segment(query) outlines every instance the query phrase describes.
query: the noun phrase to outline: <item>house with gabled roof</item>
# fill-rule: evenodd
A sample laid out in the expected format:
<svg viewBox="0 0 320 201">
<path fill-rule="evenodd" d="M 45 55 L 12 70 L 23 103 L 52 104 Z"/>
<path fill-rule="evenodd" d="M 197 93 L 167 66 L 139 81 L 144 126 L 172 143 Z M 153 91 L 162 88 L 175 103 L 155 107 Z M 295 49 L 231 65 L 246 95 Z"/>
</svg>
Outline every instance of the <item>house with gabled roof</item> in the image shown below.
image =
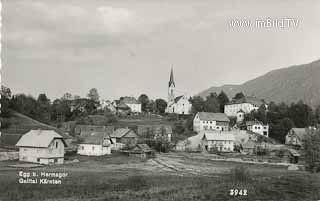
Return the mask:
<svg viewBox="0 0 320 201">
<path fill-rule="evenodd" d="M 216 130 L 225 131 L 229 130 L 229 123 L 230 121 L 226 114 L 222 113 L 201 112 L 200 112 L 198 112 L 195 116 L 193 122 L 193 129 L 195 132 L 199 132 L 205 130 Z"/>
<path fill-rule="evenodd" d="M 125 96 L 127 97 L 123 97 L 123 98 L 120 102 L 120 104 L 124 104 L 128 106 L 129 107 L 131 112 L 134 113 L 141 113 L 141 104 L 136 98 L 132 97 Z"/>
<path fill-rule="evenodd" d="M 306 135 L 308 135 L 308 134 L 316 131 L 316 129 L 312 128 L 291 128 L 285 138 L 285 144 L 290 145 L 298 146 L 302 146 Z"/>
<path fill-rule="evenodd" d="M 202 131 L 203 133 L 202 142 L 202 146 L 204 150 L 209 151 L 226 152 L 233 152 L 234 150 L 234 146 L 235 138 L 233 134 L 228 134 L 221 132 L 223 131 L 212 130 L 210 131 Z"/>
<path fill-rule="evenodd" d="M 110 136 L 113 143 L 115 143 L 115 145 L 113 147 L 115 150 L 123 148 L 125 145 L 130 146 L 136 145 L 138 138 L 137 134 L 132 130 L 127 128 L 118 128 L 120 129 L 116 129 Z"/>
<path fill-rule="evenodd" d="M 113 143 L 111 140 L 111 139 L 107 132 L 91 132 L 89 135 L 85 136 L 85 137 L 80 144 L 79 144 L 77 153 L 80 155 L 95 156 L 99 156 L 104 155 L 111 154 L 111 147 Z"/>
<path fill-rule="evenodd" d="M 19 161 L 31 162 L 35 163 L 46 164 L 64 164 L 64 156 L 66 144 L 62 136 L 57 133 L 53 130 L 42 130 L 31 130 L 22 136 L 19 140 L 16 145 L 19 149 Z"/>
<path fill-rule="evenodd" d="M 262 122 L 255 120 L 253 121 L 246 121 L 246 129 L 249 131 L 251 131 L 267 137 L 269 136 L 269 125 L 267 124 L 263 124 Z"/>
<path fill-rule="evenodd" d="M 247 114 L 254 110 L 258 110 L 261 105 L 265 105 L 266 109 L 268 106 L 264 101 L 259 99 L 255 97 L 251 97 L 247 96 L 248 97 L 244 97 L 232 100 L 224 106 L 224 113 L 229 117 L 236 117 L 238 112 L 242 110 L 243 113 Z"/>
</svg>

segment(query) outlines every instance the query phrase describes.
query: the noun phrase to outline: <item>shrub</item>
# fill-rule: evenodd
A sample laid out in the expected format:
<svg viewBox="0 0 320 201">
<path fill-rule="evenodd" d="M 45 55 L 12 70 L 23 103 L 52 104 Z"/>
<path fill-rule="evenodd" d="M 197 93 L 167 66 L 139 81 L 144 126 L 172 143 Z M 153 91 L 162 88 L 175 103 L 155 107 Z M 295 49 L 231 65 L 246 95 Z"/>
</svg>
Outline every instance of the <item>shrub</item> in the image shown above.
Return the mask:
<svg viewBox="0 0 320 201">
<path fill-rule="evenodd" d="M 303 145 L 305 156 L 305 160 L 307 164 L 307 169 L 311 172 L 320 172 L 320 131 L 316 132 L 313 132 L 306 136 Z"/>
</svg>

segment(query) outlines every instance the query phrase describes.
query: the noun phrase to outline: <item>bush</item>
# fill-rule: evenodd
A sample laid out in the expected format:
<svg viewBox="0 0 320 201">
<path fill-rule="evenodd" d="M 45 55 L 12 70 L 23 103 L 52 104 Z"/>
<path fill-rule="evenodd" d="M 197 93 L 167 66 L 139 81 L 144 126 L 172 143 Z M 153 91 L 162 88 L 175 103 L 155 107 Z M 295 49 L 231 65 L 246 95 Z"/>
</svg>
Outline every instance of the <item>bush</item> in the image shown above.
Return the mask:
<svg viewBox="0 0 320 201">
<path fill-rule="evenodd" d="M 0 119 L 1 123 L 1 129 L 10 128 L 8 127 L 12 124 L 11 123 L 9 119 L 2 118 Z"/>
<path fill-rule="evenodd" d="M 232 181 L 238 183 L 238 182 L 241 183 L 247 183 L 251 181 L 252 181 L 252 177 L 250 173 L 249 169 L 243 166 L 240 166 L 236 167 L 232 169 L 231 170 L 229 174 L 230 174 L 230 177 Z"/>
<path fill-rule="evenodd" d="M 303 146 L 305 154 L 305 160 L 307 164 L 307 169 L 311 172 L 320 172 L 320 131 L 316 132 L 313 132 L 306 136 Z"/>
</svg>

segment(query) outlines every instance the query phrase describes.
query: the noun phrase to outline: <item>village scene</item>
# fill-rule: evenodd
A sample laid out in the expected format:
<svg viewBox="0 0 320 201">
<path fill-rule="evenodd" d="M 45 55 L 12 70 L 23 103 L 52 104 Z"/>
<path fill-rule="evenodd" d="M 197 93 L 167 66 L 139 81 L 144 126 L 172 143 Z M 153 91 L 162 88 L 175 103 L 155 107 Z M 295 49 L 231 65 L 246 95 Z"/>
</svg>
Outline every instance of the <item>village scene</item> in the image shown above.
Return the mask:
<svg viewBox="0 0 320 201">
<path fill-rule="evenodd" d="M 278 138 L 272 138 L 269 124 L 263 122 L 267 116 L 270 105 L 266 102 L 255 97 L 246 96 L 241 92 L 237 94 L 230 101 L 223 91 L 218 95 L 212 92 L 205 100 L 198 96 L 193 97 L 177 94 L 173 68 L 170 72 L 167 90 L 168 96 L 167 100 L 159 99 L 152 101 L 144 93 L 139 98 L 126 96 L 114 101 L 104 100 L 99 100 L 98 90 L 94 88 L 90 90 L 87 98 L 74 97 L 67 92 L 61 99 L 56 99 L 51 106 L 55 116 L 57 124 L 46 124 L 31 118 L 24 114 L 23 107 L 29 97 L 22 94 L 12 95 L 9 88 L 2 86 L 2 116 L 2 126 L 0 139 L 1 145 L 1 157 L 0 168 L 4 170 L 43 170 L 68 172 L 69 170 L 78 171 L 105 171 L 109 172 L 131 168 L 137 171 L 146 171 L 154 173 L 185 176 L 189 175 L 204 176 L 229 172 L 231 167 L 238 168 L 248 165 L 258 172 L 270 171 L 291 172 L 318 172 L 320 167 L 315 164 L 312 168 L 308 162 L 308 151 L 305 145 L 307 139 L 314 135 L 318 138 L 319 133 L 317 121 L 305 127 L 287 127 L 281 142 Z M 20 177 L 18 183 L 39 183 L 34 179 Z M 37 101 L 50 105 L 49 101 L 44 94 L 40 94 Z M 47 180 L 42 182 L 52 184 L 62 184 L 61 180 Z M 63 121 L 71 114 L 79 116 L 73 121 Z"/>
<path fill-rule="evenodd" d="M 297 0 L 285 1 L 269 0 L 265 1 L 239 0 L 218 1 L 170 0 L 110 0 L 106 1 L 96 0 L 2 0 L 0 4 L 1 49 L 0 72 L 0 201 L 320 201 L 320 37 L 320 21 L 319 2 L 315 0 L 307 2 Z"/>
</svg>

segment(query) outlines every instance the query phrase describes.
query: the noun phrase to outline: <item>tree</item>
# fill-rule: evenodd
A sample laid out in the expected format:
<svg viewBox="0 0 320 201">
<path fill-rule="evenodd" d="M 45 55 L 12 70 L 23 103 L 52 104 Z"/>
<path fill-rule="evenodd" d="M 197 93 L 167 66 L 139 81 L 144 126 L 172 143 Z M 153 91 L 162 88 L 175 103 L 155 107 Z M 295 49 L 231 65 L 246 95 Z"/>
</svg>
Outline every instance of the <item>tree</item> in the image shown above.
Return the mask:
<svg viewBox="0 0 320 201">
<path fill-rule="evenodd" d="M 190 102 L 192 103 L 192 113 L 196 114 L 195 113 L 204 111 L 204 104 L 205 102 L 203 98 L 199 96 L 194 96 L 196 97 L 191 98 Z"/>
<path fill-rule="evenodd" d="M 240 92 L 236 94 L 235 95 L 233 98 L 234 99 L 240 99 L 245 98 L 245 95 L 241 92 Z"/>
<path fill-rule="evenodd" d="M 148 96 L 145 94 L 141 94 L 138 99 L 138 100 L 141 104 L 141 110 L 144 112 L 148 112 L 148 105 L 150 101 Z"/>
<path fill-rule="evenodd" d="M 46 94 L 42 93 L 44 94 L 39 94 L 37 101 L 37 112 L 38 120 L 43 121 L 41 122 L 46 122 L 48 123 L 50 121 L 51 117 L 50 118 L 51 112 L 51 108 L 50 99 L 47 98 Z"/>
<path fill-rule="evenodd" d="M 96 88 L 92 88 L 92 90 L 91 88 L 87 96 L 90 100 L 92 100 L 96 102 L 99 102 L 99 98 L 100 98 L 98 91 Z"/>
<path fill-rule="evenodd" d="M 306 135 L 303 145 L 305 156 L 305 162 L 306 160 L 308 170 L 315 173 L 316 172 L 320 172 L 320 131 L 316 131 L 318 132 L 312 132 L 307 135 Z"/>
<path fill-rule="evenodd" d="M 224 106 L 229 102 L 229 98 L 228 97 L 225 93 L 224 91 L 221 91 L 219 95 L 218 94 L 218 99 L 220 107 L 220 112 L 223 113 L 224 113 Z"/>
<path fill-rule="evenodd" d="M 318 125 L 319 123 L 320 125 L 320 105 L 316 108 L 315 113 L 315 119 Z"/>
<path fill-rule="evenodd" d="M 204 111 L 207 112 L 212 112 L 216 113 L 220 111 L 220 107 L 217 94 L 215 93 L 211 93 L 209 96 L 208 95 L 204 104 Z"/>
<path fill-rule="evenodd" d="M 156 99 L 155 101 L 156 109 L 157 113 L 162 114 L 166 113 L 165 112 L 165 110 L 167 106 L 167 102 L 165 100 L 161 99 Z"/>
<path fill-rule="evenodd" d="M 67 92 L 67 93 L 64 94 L 61 99 L 64 100 L 72 100 L 73 98 L 72 94 Z"/>
<path fill-rule="evenodd" d="M 315 119 L 313 113 L 312 108 L 305 104 L 301 101 L 297 102 L 299 103 L 292 103 L 290 107 L 289 108 L 289 118 L 293 120 L 294 123 L 297 127 L 302 128 L 312 125 L 315 123 Z"/>
<path fill-rule="evenodd" d="M 9 109 L 10 105 L 11 96 L 11 92 L 10 88 L 8 88 L 2 85 L 1 88 L 1 109 L 0 107 L 1 111 L 1 117 L 9 117 L 10 111 Z"/>
</svg>

